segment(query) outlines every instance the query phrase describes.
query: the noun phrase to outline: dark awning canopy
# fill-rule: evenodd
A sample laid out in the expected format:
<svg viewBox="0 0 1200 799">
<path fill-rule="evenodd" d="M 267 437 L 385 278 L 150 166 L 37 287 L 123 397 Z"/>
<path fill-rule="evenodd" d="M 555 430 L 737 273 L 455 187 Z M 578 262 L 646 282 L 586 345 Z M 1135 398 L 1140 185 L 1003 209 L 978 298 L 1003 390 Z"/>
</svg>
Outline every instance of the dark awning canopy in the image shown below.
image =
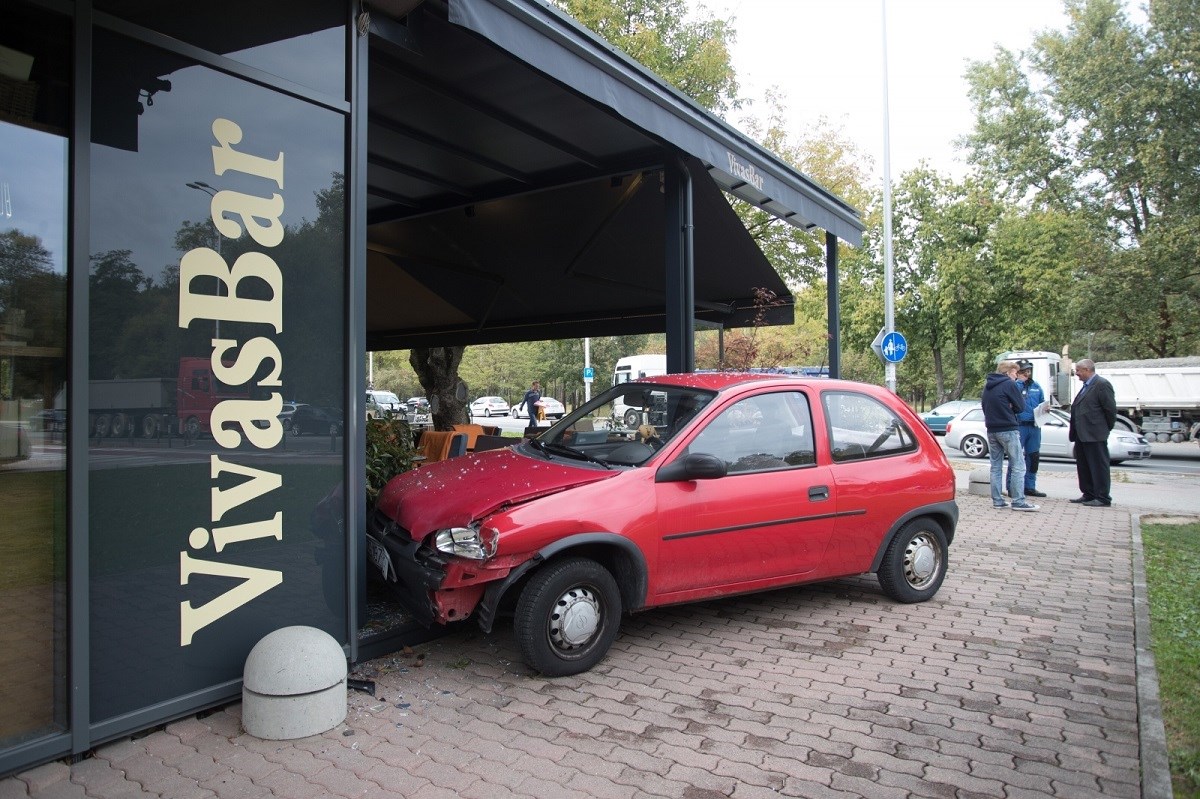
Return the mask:
<svg viewBox="0 0 1200 799">
<path fill-rule="evenodd" d="M 790 293 L 737 218 L 720 188 L 758 204 L 801 228 L 819 227 L 857 244 L 862 230 L 856 212 L 557 11 L 532 0 L 428 0 L 398 22 L 374 11 L 371 22 L 367 195 L 368 211 L 367 348 L 389 349 L 663 331 L 668 304 L 665 276 L 667 224 L 663 190 L 664 170 L 683 168 L 691 177 L 694 210 L 695 318 L 730 327 L 755 323 L 755 289 L 766 289 L 782 298 L 759 321 L 786 324 L 792 317 Z"/>
</svg>

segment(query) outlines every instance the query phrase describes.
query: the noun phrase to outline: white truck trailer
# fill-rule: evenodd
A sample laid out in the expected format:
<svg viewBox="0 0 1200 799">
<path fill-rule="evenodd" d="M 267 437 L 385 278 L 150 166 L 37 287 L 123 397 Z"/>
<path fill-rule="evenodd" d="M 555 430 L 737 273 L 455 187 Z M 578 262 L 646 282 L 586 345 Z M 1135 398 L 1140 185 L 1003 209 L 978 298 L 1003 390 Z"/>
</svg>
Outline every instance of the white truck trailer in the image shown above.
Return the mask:
<svg viewBox="0 0 1200 799">
<path fill-rule="evenodd" d="M 1103 362 L 1096 363 L 1097 374 L 1112 382 L 1118 410 L 1118 423 L 1135 432 L 1141 432 L 1150 441 L 1165 442 L 1200 441 L 1200 356 Z M 996 360 L 1029 360 L 1034 366 L 1034 378 L 1050 396 L 1052 404 L 1068 406 L 1082 384 L 1073 374 L 1073 363 L 1067 355 L 1043 351 L 1010 351 L 1001 354 Z"/>
</svg>

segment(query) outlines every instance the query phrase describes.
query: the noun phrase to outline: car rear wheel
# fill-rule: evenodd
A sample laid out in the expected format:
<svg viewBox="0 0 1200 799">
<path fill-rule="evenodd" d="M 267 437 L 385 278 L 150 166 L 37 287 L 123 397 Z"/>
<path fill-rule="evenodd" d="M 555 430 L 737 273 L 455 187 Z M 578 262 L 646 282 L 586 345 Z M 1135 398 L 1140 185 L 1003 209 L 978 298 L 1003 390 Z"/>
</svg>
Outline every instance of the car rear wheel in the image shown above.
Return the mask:
<svg viewBox="0 0 1200 799">
<path fill-rule="evenodd" d="M 590 559 L 575 558 L 550 564 L 535 573 L 522 591 L 517 604 L 514 622 L 516 642 L 526 663 L 545 676 L 566 676 L 585 672 L 602 660 L 618 634 L 622 610 L 620 594 L 614 578 L 602 565 Z"/>
<path fill-rule="evenodd" d="M 946 537 L 942 527 L 931 518 L 919 518 L 911 521 L 904 525 L 889 544 L 879 568 L 877 577 L 884 592 L 894 600 L 905 603 L 924 602 L 936 594 L 945 577 L 948 561 Z"/>
<path fill-rule="evenodd" d="M 988 455 L 988 446 L 986 440 L 976 435 L 968 435 L 960 442 L 960 449 L 966 456 L 974 458 L 982 458 Z"/>
</svg>

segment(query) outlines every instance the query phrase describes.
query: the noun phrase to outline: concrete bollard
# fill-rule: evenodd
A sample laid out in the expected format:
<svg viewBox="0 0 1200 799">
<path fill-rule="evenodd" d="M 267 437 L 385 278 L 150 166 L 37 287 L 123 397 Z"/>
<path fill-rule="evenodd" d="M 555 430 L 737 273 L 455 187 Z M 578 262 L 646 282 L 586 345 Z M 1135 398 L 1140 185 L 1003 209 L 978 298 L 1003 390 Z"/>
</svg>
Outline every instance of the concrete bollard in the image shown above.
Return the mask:
<svg viewBox="0 0 1200 799">
<path fill-rule="evenodd" d="M 248 734 L 267 740 L 289 740 L 319 734 L 333 728 L 343 721 L 347 713 L 347 665 L 344 652 L 336 640 L 325 631 L 305 626 L 292 626 L 279 629 L 263 637 L 249 653 L 244 667 L 243 686 L 242 724 Z"/>
<path fill-rule="evenodd" d="M 968 493 L 974 495 L 991 496 L 990 472 L 990 468 L 986 469 L 975 469 L 970 472 Z"/>
</svg>

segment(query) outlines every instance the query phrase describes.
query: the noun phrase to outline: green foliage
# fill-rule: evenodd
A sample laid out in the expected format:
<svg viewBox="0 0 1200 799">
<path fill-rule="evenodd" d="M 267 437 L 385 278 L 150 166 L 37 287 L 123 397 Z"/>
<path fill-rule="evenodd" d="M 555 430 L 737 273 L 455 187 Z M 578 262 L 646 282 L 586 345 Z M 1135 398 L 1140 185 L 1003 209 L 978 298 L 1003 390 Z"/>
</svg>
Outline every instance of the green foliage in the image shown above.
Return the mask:
<svg viewBox="0 0 1200 799">
<path fill-rule="evenodd" d="M 1127 357 L 1164 357 L 1194 353 L 1200 345 L 1200 187 L 1200 82 L 1196 0 L 1155 0 L 1145 29 L 1130 22 L 1118 0 L 1066 0 L 1068 30 L 1043 33 L 1026 54 L 998 51 L 993 62 L 973 64 L 968 72 L 977 128 L 966 140 L 977 168 L 994 179 L 1003 196 L 1024 206 L 1070 216 L 1074 237 L 1087 230 L 1092 243 L 1076 251 L 1075 327 L 1109 333 L 1125 343 Z"/>
<path fill-rule="evenodd" d="M 406 420 L 398 418 L 379 418 L 366 420 L 366 439 L 365 462 L 367 501 L 368 510 L 374 506 L 379 494 L 390 479 L 413 468 L 414 449 L 412 432 Z"/>
<path fill-rule="evenodd" d="M 1200 524 L 1184 525 L 1145 525 L 1142 530 L 1150 605 L 1152 644 L 1159 681 L 1159 691 L 1167 737 L 1169 762 L 1176 796 L 1200 797 L 1200 609 L 1195 601 L 1200 594 Z"/>
<path fill-rule="evenodd" d="M 726 110 L 732 106 L 738 90 L 735 73 L 730 60 L 730 47 L 735 38 L 731 21 L 715 19 L 705 13 L 689 18 L 687 3 L 682 0 L 555 0 L 556 4 L 582 24 L 622 50 L 708 110 Z"/>
</svg>

